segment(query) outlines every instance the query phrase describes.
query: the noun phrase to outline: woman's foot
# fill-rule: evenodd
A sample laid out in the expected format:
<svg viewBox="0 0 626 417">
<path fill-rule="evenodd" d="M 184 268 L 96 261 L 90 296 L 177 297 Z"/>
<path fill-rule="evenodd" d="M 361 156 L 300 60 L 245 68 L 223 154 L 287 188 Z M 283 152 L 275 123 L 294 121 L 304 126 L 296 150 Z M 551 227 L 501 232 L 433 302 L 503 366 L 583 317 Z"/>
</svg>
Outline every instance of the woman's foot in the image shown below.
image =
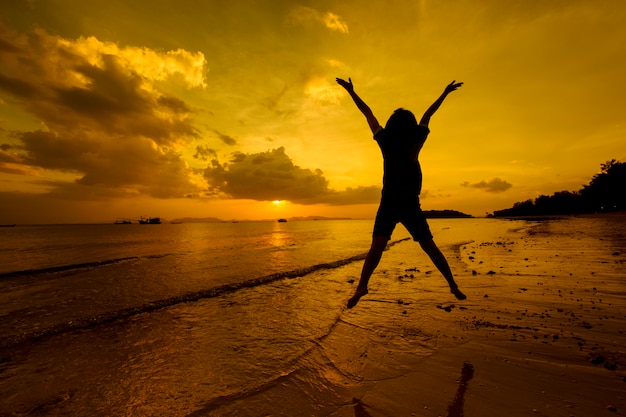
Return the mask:
<svg viewBox="0 0 626 417">
<path fill-rule="evenodd" d="M 459 300 L 464 300 L 467 298 L 466 295 L 461 292 L 458 287 L 454 286 L 456 287 L 451 287 L 451 293 Z"/>
<path fill-rule="evenodd" d="M 348 300 L 347 304 L 347 308 L 351 309 L 352 308 L 357 304 L 361 297 L 366 296 L 364 295 L 368 294 L 368 289 L 366 288 L 360 289 L 358 287 L 354 295 Z"/>
</svg>

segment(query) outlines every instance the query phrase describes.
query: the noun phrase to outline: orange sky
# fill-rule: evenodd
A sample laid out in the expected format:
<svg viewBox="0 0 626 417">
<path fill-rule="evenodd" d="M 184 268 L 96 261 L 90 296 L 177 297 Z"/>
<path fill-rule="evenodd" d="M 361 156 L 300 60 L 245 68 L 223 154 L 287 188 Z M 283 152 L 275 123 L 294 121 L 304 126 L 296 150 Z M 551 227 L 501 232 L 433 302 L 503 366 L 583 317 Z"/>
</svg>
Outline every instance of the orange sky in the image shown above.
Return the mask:
<svg viewBox="0 0 626 417">
<path fill-rule="evenodd" d="M 383 123 L 396 107 L 409 108 L 419 117 L 452 79 L 466 84 L 450 96 L 431 121 L 431 133 L 420 157 L 424 174 L 423 209 L 454 209 L 480 216 L 541 194 L 581 189 L 608 159 L 626 160 L 625 134 L 626 92 L 625 82 L 626 1 L 591 0 L 311 1 L 266 0 L 218 1 L 17 0 L 0 4 L 0 223 L 108 222 L 120 217 L 156 216 L 255 219 L 313 215 L 370 218 L 375 214 L 382 179 L 382 158 L 365 121 L 343 89 L 334 83 L 335 77 L 352 77 L 357 91 Z"/>
</svg>

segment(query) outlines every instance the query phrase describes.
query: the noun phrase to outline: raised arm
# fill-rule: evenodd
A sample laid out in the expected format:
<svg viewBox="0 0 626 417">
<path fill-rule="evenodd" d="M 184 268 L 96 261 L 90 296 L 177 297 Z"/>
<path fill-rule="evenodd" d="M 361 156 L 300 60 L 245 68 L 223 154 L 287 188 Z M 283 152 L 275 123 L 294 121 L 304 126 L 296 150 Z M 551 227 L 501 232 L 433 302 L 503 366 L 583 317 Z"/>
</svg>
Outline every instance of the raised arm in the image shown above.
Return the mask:
<svg viewBox="0 0 626 417">
<path fill-rule="evenodd" d="M 374 134 L 381 128 L 377 120 L 372 111 L 369 107 L 357 94 L 354 90 L 352 82 L 350 78 L 346 81 L 340 78 L 336 78 L 337 83 L 343 87 L 349 93 L 357 107 L 361 111 L 365 117 L 372 132 Z"/>
<path fill-rule="evenodd" d="M 461 82 L 457 83 L 453 80 L 450 84 L 445 87 L 444 91 L 441 95 L 426 111 L 422 117 L 419 124 L 421 125 L 428 126 L 431 117 L 439 108 L 449 93 L 453 92 L 464 84 Z"/>
</svg>

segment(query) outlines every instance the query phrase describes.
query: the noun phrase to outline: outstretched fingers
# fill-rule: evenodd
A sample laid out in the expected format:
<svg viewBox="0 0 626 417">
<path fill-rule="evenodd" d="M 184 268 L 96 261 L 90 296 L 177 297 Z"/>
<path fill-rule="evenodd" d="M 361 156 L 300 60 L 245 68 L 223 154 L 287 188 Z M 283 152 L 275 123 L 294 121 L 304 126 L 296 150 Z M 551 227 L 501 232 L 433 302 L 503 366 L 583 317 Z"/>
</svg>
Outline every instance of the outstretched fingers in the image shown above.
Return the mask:
<svg viewBox="0 0 626 417">
<path fill-rule="evenodd" d="M 446 86 L 445 91 L 448 93 L 456 90 L 464 84 L 463 82 L 459 82 L 457 83 L 454 79 L 451 83 Z"/>
<path fill-rule="evenodd" d="M 354 90 L 353 89 L 353 85 L 350 77 L 347 82 L 345 80 L 340 78 L 336 78 L 337 83 L 347 90 L 350 91 Z"/>
</svg>

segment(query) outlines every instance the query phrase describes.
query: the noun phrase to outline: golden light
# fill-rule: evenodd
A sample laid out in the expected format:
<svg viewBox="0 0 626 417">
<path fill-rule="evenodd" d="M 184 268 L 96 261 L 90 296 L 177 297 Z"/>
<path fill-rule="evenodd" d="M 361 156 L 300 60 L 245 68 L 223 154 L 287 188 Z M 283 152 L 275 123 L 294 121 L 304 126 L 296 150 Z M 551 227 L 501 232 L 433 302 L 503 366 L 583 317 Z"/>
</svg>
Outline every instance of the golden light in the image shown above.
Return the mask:
<svg viewBox="0 0 626 417">
<path fill-rule="evenodd" d="M 275 206 L 279 206 L 285 204 L 285 201 L 283 200 L 275 200 L 271 203 Z"/>
</svg>

